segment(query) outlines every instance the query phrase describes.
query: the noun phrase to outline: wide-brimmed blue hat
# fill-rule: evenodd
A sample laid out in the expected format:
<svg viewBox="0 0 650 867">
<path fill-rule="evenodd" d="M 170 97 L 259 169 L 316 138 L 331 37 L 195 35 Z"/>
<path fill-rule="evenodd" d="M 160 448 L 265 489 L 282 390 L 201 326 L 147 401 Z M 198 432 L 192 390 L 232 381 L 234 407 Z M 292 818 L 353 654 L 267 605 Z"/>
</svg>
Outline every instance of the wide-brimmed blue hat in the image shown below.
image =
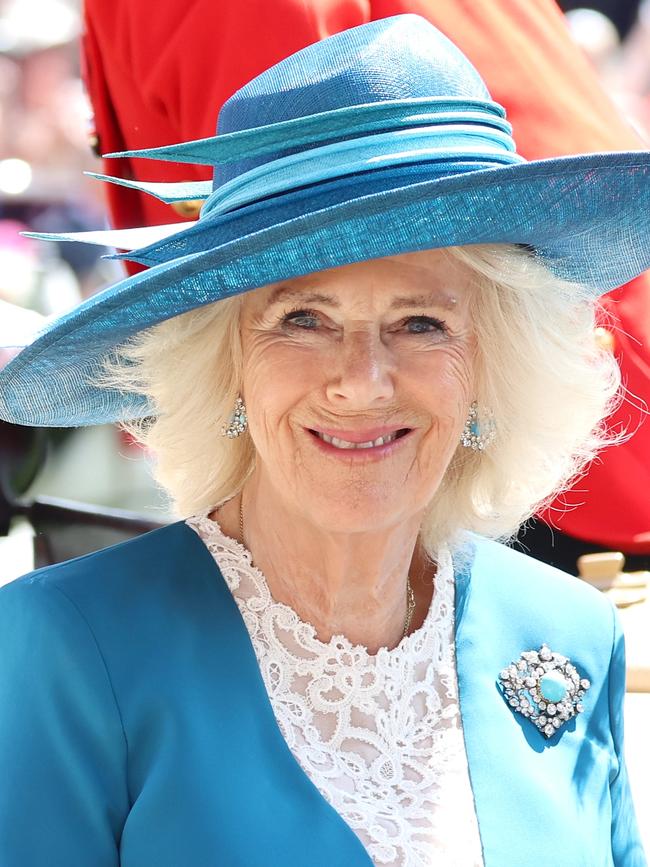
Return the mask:
<svg viewBox="0 0 650 867">
<path fill-rule="evenodd" d="M 251 81 L 222 106 L 216 137 L 116 155 L 213 165 L 214 182 L 181 184 L 145 183 L 103 178 L 131 186 L 167 201 L 206 198 L 198 222 L 118 231 L 46 236 L 59 240 L 84 240 L 130 251 L 122 256 L 149 266 L 148 270 L 111 286 L 50 324 L 0 374 L 0 418 L 29 425 L 73 426 L 141 417 L 153 411 L 144 398 L 92 386 L 106 355 L 137 332 L 192 309 L 273 282 L 353 262 L 424 249 L 484 243 L 515 243 L 533 248 L 549 268 L 562 277 L 591 286 L 595 295 L 620 285 L 650 266 L 650 154 L 646 152 L 595 154 L 527 162 L 517 154 L 502 107 L 493 102 L 480 76 L 460 51 L 426 20 L 412 14 L 378 21 L 340 33 L 292 55 Z"/>
</svg>

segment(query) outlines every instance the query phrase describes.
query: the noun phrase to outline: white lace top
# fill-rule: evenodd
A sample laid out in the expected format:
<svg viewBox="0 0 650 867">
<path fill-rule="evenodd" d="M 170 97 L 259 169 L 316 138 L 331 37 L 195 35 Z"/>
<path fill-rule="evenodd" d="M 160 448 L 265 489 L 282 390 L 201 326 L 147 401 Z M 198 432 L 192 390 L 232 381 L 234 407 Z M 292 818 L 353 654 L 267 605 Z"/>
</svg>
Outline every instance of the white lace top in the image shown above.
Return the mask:
<svg viewBox="0 0 650 867">
<path fill-rule="evenodd" d="M 286 742 L 306 774 L 359 837 L 377 867 L 482 867 L 483 863 L 459 713 L 453 636 L 454 622 L 454 586 L 451 559 L 447 551 L 439 557 L 434 597 L 424 624 L 390 650 L 382 648 L 374 655 L 340 635 L 323 644 L 316 636 L 313 626 L 301 621 L 291 607 L 273 600 L 264 575 L 252 564 L 250 552 L 237 541 L 225 535 L 217 523 L 208 517 L 210 510 L 186 521 L 211 551 L 240 610 L 251 639 L 275 716 Z"/>
</svg>

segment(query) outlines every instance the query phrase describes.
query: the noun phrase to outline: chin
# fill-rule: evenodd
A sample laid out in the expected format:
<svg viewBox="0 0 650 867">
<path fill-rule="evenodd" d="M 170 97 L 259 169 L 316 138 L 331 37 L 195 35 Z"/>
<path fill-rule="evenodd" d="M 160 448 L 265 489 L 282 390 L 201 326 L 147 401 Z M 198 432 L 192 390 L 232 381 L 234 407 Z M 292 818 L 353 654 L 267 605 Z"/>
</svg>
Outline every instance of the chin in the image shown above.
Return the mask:
<svg viewBox="0 0 650 867">
<path fill-rule="evenodd" d="M 380 490 L 372 490 L 373 486 L 369 486 L 370 490 L 334 490 L 329 493 L 323 487 L 317 494 L 311 493 L 301 501 L 305 503 L 304 512 L 316 526 L 327 532 L 336 533 L 353 533 L 372 532 L 393 526 L 408 518 L 413 512 L 413 499 L 405 496 L 402 490 L 398 495 L 396 487 L 386 492 L 386 486 L 380 486 Z"/>
</svg>

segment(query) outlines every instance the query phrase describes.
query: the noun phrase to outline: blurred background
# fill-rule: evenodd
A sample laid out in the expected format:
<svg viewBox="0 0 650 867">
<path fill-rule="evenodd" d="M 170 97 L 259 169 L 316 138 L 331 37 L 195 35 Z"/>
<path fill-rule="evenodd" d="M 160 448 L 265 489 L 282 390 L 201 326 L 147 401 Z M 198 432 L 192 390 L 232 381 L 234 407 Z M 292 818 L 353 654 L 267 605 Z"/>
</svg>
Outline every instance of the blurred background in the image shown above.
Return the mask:
<svg viewBox="0 0 650 867">
<path fill-rule="evenodd" d="M 108 227 L 102 185 L 82 172 L 100 170 L 90 106 L 82 81 L 79 42 L 82 25 L 82 4 L 76 0 L 0 0 L 0 299 L 46 316 L 57 316 L 123 275 L 122 266 L 101 258 L 108 251 L 88 245 L 43 243 L 22 237 L 19 231 L 78 231 Z M 109 425 L 80 431 L 54 430 L 46 432 L 46 461 L 29 495 L 44 495 L 165 515 L 165 503 L 150 481 L 141 449 Z M 0 321 L 5 316 L 4 328 L 17 328 L 0 304 Z M 9 358 L 10 350 L 0 350 L 0 366 Z"/>
</svg>

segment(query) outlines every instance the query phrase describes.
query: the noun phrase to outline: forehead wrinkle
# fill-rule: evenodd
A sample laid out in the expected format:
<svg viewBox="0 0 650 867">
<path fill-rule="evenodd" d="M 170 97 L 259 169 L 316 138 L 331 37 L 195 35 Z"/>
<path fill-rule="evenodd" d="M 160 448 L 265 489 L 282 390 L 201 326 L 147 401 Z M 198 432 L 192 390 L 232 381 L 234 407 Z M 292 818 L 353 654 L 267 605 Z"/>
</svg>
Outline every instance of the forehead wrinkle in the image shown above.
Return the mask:
<svg viewBox="0 0 650 867">
<path fill-rule="evenodd" d="M 450 311 L 456 307 L 458 302 L 456 297 L 444 291 L 435 291 L 425 294 L 398 296 L 391 300 L 390 309 L 422 308 L 433 307 Z M 336 308 L 341 306 L 339 299 L 326 294 L 310 292 L 305 289 L 286 287 L 276 287 L 272 293 L 267 303 L 267 307 L 288 300 L 298 300 L 302 303 L 309 304 L 320 304 Z"/>
<path fill-rule="evenodd" d="M 340 304 L 339 300 L 331 296 L 320 293 L 309 292 L 305 289 L 286 287 L 277 287 L 272 293 L 267 303 L 267 308 L 282 301 L 299 299 L 303 303 L 308 303 L 312 304 L 316 303 L 339 308 Z"/>
<path fill-rule="evenodd" d="M 457 306 L 458 301 L 456 297 L 444 291 L 434 291 L 427 294 L 423 294 L 411 296 L 399 296 L 393 299 L 391 306 L 392 309 L 401 309 L 415 307 L 434 307 L 451 311 Z"/>
</svg>

